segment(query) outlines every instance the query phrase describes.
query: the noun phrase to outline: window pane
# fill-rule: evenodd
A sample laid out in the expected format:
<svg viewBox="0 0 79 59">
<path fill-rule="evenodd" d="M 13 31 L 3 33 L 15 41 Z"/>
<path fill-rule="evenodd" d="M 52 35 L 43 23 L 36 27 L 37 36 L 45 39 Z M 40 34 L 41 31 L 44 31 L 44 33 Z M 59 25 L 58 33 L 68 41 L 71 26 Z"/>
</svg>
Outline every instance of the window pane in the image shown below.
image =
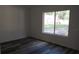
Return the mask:
<svg viewBox="0 0 79 59">
<path fill-rule="evenodd" d="M 56 21 L 55 30 L 55 34 L 61 35 L 68 36 L 68 31 L 69 23 L 69 19 L 70 11 L 68 10 L 64 11 L 60 11 L 56 12 Z"/>
<path fill-rule="evenodd" d="M 43 18 L 44 16 L 43 23 L 43 32 L 46 33 L 52 33 L 50 34 L 54 33 L 54 12 L 45 12 Z"/>
</svg>

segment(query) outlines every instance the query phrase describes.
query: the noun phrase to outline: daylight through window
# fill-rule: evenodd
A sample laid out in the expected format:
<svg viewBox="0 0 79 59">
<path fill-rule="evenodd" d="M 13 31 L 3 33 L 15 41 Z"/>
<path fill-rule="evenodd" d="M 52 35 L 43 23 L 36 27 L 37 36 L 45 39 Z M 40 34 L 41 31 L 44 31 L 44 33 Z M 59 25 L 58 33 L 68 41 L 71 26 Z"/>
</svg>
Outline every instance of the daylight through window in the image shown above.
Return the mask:
<svg viewBox="0 0 79 59">
<path fill-rule="evenodd" d="M 43 33 L 54 34 L 59 35 L 68 36 L 68 32 L 69 24 L 69 20 L 70 10 L 64 10 L 66 11 L 61 11 L 51 12 L 47 12 L 43 13 L 43 27 L 42 31 Z"/>
</svg>

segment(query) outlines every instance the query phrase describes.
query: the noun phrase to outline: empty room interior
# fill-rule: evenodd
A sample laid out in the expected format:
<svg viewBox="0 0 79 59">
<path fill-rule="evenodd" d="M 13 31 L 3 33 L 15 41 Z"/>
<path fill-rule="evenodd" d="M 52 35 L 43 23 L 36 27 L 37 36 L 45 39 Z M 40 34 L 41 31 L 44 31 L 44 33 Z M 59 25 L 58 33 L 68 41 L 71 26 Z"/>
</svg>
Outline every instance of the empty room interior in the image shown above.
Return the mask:
<svg viewBox="0 0 79 59">
<path fill-rule="evenodd" d="M 0 53 L 3 54 L 79 54 L 79 6 L 77 5 L 0 5 Z"/>
</svg>

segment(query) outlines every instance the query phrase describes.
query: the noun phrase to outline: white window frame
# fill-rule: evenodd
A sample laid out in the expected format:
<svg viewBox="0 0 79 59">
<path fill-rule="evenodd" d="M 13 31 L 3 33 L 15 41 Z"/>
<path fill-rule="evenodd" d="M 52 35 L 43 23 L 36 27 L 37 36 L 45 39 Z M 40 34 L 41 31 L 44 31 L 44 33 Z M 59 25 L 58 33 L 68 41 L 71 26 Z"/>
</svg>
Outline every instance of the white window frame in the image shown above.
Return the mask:
<svg viewBox="0 0 79 59">
<path fill-rule="evenodd" d="M 64 35 L 60 35 L 55 33 L 56 28 L 55 30 L 56 27 L 56 12 L 60 12 L 58 11 L 52 11 L 55 13 L 54 18 L 54 33 L 52 33 L 44 32 L 44 13 L 45 13 L 47 12 L 43 12 L 42 17 L 42 33 L 47 34 L 49 34 L 61 36 L 66 36 Z M 65 37 L 68 37 L 69 33 L 69 23 L 68 25 L 68 35 Z M 69 21 L 70 19 L 70 10 L 68 10 L 69 12 Z M 68 11 L 66 10 L 61 10 L 64 11 Z"/>
</svg>

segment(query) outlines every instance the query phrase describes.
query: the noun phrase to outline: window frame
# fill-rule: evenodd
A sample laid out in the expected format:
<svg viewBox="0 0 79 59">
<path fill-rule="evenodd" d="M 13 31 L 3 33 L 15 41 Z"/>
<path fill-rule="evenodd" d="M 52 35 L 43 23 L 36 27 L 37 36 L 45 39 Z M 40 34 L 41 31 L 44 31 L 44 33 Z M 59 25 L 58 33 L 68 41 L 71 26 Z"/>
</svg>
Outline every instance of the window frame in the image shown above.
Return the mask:
<svg viewBox="0 0 79 59">
<path fill-rule="evenodd" d="M 69 20 L 68 27 L 68 35 L 67 36 L 65 35 L 60 35 L 55 33 L 56 28 L 55 30 L 56 26 L 56 12 L 62 11 L 66 11 L 68 10 L 64 10 L 52 11 L 47 11 L 50 12 L 54 12 L 55 13 L 54 18 L 54 33 L 52 33 L 44 32 L 44 13 L 45 13 L 47 12 L 43 12 L 42 15 L 42 33 L 45 34 L 55 35 L 60 36 L 68 37 L 69 35 L 69 30 L 70 18 L 70 9 L 68 9 L 69 13 L 69 17 L 68 22 Z"/>
</svg>

